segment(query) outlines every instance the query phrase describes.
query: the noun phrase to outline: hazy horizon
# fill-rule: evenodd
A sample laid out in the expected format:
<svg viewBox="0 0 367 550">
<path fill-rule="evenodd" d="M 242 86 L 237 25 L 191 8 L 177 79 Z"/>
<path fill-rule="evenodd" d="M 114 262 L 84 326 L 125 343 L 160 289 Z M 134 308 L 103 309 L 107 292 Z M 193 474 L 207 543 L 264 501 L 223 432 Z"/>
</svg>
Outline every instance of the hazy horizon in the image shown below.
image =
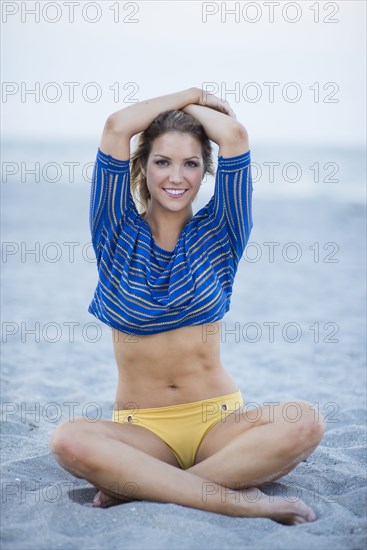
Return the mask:
<svg viewBox="0 0 367 550">
<path fill-rule="evenodd" d="M 41 3 L 31 2 L 2 2 L 2 117 L 1 130 L 3 140 L 99 140 L 106 116 L 132 103 L 194 86 L 203 87 L 227 98 L 240 120 L 247 128 L 253 143 L 319 145 L 362 147 L 365 143 L 365 94 L 366 84 L 365 27 L 366 5 L 363 1 L 344 1 L 317 3 L 311 1 L 270 3 L 262 2 L 127 2 L 79 2 L 72 17 L 64 2 Z"/>
</svg>

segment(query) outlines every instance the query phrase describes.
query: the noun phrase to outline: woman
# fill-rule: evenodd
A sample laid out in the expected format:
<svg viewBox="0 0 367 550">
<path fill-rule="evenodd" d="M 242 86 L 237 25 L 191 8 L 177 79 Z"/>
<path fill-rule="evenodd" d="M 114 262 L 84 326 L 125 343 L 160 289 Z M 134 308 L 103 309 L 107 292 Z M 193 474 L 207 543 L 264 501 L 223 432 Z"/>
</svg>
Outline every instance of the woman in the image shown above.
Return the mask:
<svg viewBox="0 0 367 550">
<path fill-rule="evenodd" d="M 228 310 L 234 277 L 252 227 L 250 154 L 247 131 L 239 122 L 228 103 L 197 88 L 189 89 L 135 104 L 114 113 L 106 121 L 97 155 L 91 194 L 90 226 L 100 279 L 88 311 L 112 328 L 113 344 L 119 375 L 112 421 L 89 422 L 82 418 L 63 422 L 54 433 L 51 448 L 58 462 L 71 473 L 87 480 L 98 489 L 93 505 L 104 507 L 130 500 L 146 500 L 174 503 L 233 516 L 271 518 L 286 525 L 314 521 L 316 513 L 301 500 L 295 502 L 266 495 L 257 488 L 283 476 L 313 452 L 322 438 L 325 424 L 308 402 L 300 401 L 246 411 L 238 386 L 222 364 L 220 358 L 221 319 Z M 213 173 L 210 140 L 219 146 L 215 191 L 209 203 L 193 216 L 192 206 L 206 173 Z M 138 134 L 137 146 L 130 162 L 130 139 Z M 138 193 L 143 210 L 138 214 L 131 191 Z M 290 406 L 298 411 L 297 422 L 284 413 Z"/>
</svg>

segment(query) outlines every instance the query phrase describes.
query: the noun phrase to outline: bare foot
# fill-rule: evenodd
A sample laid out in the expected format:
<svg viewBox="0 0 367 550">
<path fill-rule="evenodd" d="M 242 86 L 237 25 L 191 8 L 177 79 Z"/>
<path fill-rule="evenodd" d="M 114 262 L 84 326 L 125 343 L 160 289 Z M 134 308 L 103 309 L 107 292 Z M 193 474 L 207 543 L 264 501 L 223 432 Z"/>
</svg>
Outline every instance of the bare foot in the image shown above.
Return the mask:
<svg viewBox="0 0 367 550">
<path fill-rule="evenodd" d="M 301 500 L 291 502 L 283 497 L 278 497 L 268 496 L 257 488 L 248 488 L 241 490 L 225 490 L 223 497 L 229 500 L 229 514 L 238 517 L 263 517 L 271 519 L 279 523 L 287 525 L 295 525 L 313 521 L 316 519 L 316 515 L 312 509 Z M 124 503 L 130 502 L 135 499 L 113 497 L 99 490 L 95 496 L 93 501 L 92 506 L 105 508 Z"/>
<path fill-rule="evenodd" d="M 296 525 L 316 520 L 316 513 L 300 499 L 291 502 L 283 497 L 268 496 L 257 488 L 249 488 L 235 492 L 241 493 L 241 498 L 237 500 L 240 504 L 246 517 L 265 517 L 286 525 Z"/>
<path fill-rule="evenodd" d="M 113 497 L 104 492 L 100 490 L 99 490 L 95 496 L 93 501 L 92 504 L 93 507 L 97 507 L 106 508 L 116 505 L 124 503 L 131 502 L 132 499 L 122 497 L 120 498 Z"/>
</svg>

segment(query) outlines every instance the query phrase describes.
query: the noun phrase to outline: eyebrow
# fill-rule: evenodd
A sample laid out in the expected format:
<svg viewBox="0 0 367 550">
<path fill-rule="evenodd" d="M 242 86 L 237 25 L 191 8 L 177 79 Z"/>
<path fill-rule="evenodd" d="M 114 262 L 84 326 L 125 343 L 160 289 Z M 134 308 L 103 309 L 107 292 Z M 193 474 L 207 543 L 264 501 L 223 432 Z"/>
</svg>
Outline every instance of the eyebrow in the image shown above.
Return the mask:
<svg viewBox="0 0 367 550">
<path fill-rule="evenodd" d="M 157 156 L 162 157 L 166 159 L 171 160 L 170 157 L 168 157 L 164 155 L 160 154 L 152 155 L 155 157 Z M 184 160 L 189 160 L 195 158 L 199 160 L 200 160 L 200 157 L 196 156 L 192 156 L 192 157 L 185 158 Z"/>
</svg>

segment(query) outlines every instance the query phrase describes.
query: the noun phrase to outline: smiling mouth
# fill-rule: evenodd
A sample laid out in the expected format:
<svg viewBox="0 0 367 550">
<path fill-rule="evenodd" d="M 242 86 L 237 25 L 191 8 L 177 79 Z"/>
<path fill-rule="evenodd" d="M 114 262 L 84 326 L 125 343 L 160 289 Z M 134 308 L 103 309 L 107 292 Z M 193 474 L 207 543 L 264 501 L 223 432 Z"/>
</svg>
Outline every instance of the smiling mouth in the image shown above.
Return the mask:
<svg viewBox="0 0 367 550">
<path fill-rule="evenodd" d="M 169 196 L 173 197 L 178 198 L 184 195 L 187 190 L 188 189 L 171 189 L 167 188 L 169 189 L 164 189 L 164 190 Z"/>
</svg>

